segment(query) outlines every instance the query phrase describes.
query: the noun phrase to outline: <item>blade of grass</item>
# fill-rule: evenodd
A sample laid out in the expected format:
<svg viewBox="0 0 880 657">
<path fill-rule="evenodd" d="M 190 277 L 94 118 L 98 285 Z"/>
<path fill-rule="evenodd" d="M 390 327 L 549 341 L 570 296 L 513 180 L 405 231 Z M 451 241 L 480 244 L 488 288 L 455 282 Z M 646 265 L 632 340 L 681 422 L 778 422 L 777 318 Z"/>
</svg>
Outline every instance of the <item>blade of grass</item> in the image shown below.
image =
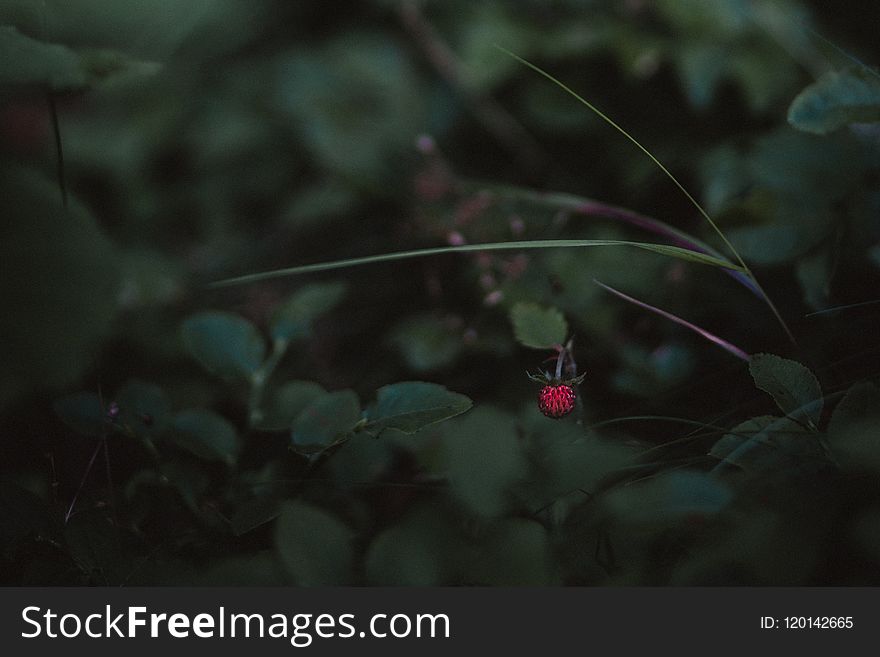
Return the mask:
<svg viewBox="0 0 880 657">
<path fill-rule="evenodd" d="M 306 273 L 339 269 L 355 266 L 451 253 L 473 252 L 499 250 L 510 250 L 610 246 L 624 246 L 646 250 L 693 262 L 736 271 L 743 271 L 741 267 L 725 259 L 674 246 L 643 242 L 615 240 L 533 240 L 461 245 L 428 248 L 311 264 L 256 273 L 213 282 L 210 287 L 223 287 Z"/>
<path fill-rule="evenodd" d="M 741 349 L 704 329 L 689 322 L 673 314 L 653 306 L 629 296 L 599 281 L 594 279 L 595 283 L 606 290 L 622 299 L 660 315 L 687 328 L 724 349 L 733 355 L 749 363 L 750 358 L 748 354 Z"/>
<path fill-rule="evenodd" d="M 844 305 L 823 309 L 809 313 L 803 316 L 806 318 L 818 315 L 844 310 L 867 306 L 871 305 L 880 304 L 880 300 L 871 300 L 862 302 Z"/>
<path fill-rule="evenodd" d="M 675 245 L 687 249 L 708 254 L 720 258 L 725 258 L 720 252 L 696 237 L 655 218 L 618 206 L 611 205 L 592 199 L 561 192 L 546 192 L 509 186 L 470 182 L 465 184 L 468 189 L 472 188 L 476 191 L 488 190 L 499 198 L 532 203 L 559 209 L 586 216 L 600 216 L 619 221 L 665 237 Z M 752 280 L 741 271 L 727 270 L 727 273 L 760 297 L 761 296 Z"/>
<path fill-rule="evenodd" d="M 671 172 L 668 168 L 664 165 L 646 148 L 628 132 L 603 112 L 562 82 L 544 70 L 503 47 L 496 44 L 496 48 L 544 77 L 573 97 L 611 126 L 637 147 L 641 151 L 661 170 L 686 197 L 713 229 L 725 245 L 734 256 L 744 272 L 754 283 L 762 298 L 771 310 L 791 341 L 796 344 L 794 336 L 775 305 L 763 289 L 741 256 L 708 213 L 696 199 Z"/>
</svg>

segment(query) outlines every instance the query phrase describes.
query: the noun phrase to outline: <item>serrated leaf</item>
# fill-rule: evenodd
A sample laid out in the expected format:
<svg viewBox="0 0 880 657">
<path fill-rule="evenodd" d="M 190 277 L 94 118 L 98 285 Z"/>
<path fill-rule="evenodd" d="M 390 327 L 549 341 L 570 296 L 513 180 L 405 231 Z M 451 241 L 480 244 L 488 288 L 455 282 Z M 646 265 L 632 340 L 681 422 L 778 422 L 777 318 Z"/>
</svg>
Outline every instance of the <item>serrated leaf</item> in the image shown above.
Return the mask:
<svg viewBox="0 0 880 657">
<path fill-rule="evenodd" d="M 520 302 L 513 307 L 510 313 L 510 317 L 517 341 L 524 346 L 536 348 L 549 348 L 564 342 L 568 331 L 567 323 L 561 312 L 554 308 L 546 308 L 533 303 Z"/>
<path fill-rule="evenodd" d="M 260 367 L 265 355 L 265 342 L 256 327 L 246 319 L 230 313 L 220 312 L 204 312 L 190 317 L 184 322 L 181 330 L 184 343 L 187 349 L 209 372 L 225 377 L 249 377 Z"/>
<path fill-rule="evenodd" d="M 826 134 L 851 123 L 872 122 L 880 121 L 880 79 L 864 70 L 845 70 L 826 73 L 817 81 L 805 88 L 793 101 L 788 112 L 788 122 L 798 129 L 817 134 Z"/>
<path fill-rule="evenodd" d="M 293 501 L 285 504 L 277 521 L 275 536 L 277 550 L 284 566 L 300 586 L 326 586 L 351 584 L 353 562 L 352 531 L 341 520 L 322 509 L 302 501 Z"/>
<path fill-rule="evenodd" d="M 322 395 L 311 402 L 300 412 L 293 424 L 291 438 L 294 447 L 310 451 L 328 447 L 351 431 L 361 418 L 360 402 L 356 394 L 350 390 L 343 390 Z"/>
<path fill-rule="evenodd" d="M 264 416 L 259 423 L 259 428 L 273 430 L 290 429 L 295 419 L 310 403 L 326 393 L 325 389 L 319 384 L 309 381 L 289 381 L 271 392 L 268 402 L 264 411 Z"/>
<path fill-rule="evenodd" d="M 749 363 L 750 371 L 757 387 L 771 395 L 778 406 L 785 414 L 797 421 L 805 421 L 815 429 L 818 425 L 824 403 L 820 385 L 814 374 L 800 363 L 771 354 L 753 354 Z"/>
<path fill-rule="evenodd" d="M 343 282 L 307 284 L 297 292 L 274 313 L 270 325 L 273 339 L 288 341 L 307 338 L 311 335 L 312 323 L 321 315 L 331 310 L 341 301 L 345 294 L 347 288 Z"/>
<path fill-rule="evenodd" d="M 87 436 L 100 436 L 107 421 L 99 396 L 90 392 L 78 392 L 59 399 L 52 404 L 56 413 L 65 424 L 79 434 Z"/>
<path fill-rule="evenodd" d="M 442 385 L 424 382 L 403 382 L 381 387 L 377 393 L 377 401 L 368 409 L 366 430 L 378 436 L 385 429 L 394 429 L 411 435 L 424 427 L 464 413 L 472 407 L 473 403 L 468 397 L 448 390 Z"/>
<path fill-rule="evenodd" d="M 179 412 L 174 418 L 169 436 L 170 440 L 178 446 L 203 459 L 222 461 L 229 464 L 234 463 L 239 450 L 239 445 L 237 433 L 233 425 L 217 414 L 206 410 L 196 409 Z"/>
</svg>

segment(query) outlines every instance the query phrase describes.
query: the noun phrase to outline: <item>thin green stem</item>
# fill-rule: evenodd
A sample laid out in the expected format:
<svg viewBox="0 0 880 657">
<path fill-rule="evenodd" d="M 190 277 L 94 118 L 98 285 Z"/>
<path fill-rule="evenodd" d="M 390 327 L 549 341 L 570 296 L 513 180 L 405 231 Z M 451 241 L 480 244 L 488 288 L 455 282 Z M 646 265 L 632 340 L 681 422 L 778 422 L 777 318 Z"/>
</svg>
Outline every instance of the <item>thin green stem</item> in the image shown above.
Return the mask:
<svg viewBox="0 0 880 657">
<path fill-rule="evenodd" d="M 272 352 L 266 360 L 251 377 L 251 387 L 249 401 L 249 421 L 251 426 L 256 426 L 264 419 L 264 412 L 262 406 L 266 383 L 283 357 L 289 345 L 288 341 L 284 339 L 276 339 L 273 344 Z"/>
<path fill-rule="evenodd" d="M 635 138 L 611 118 L 565 84 L 544 70 L 503 47 L 496 45 L 499 50 L 541 75 L 565 91 L 589 109 L 621 134 L 632 143 L 653 162 L 686 197 L 713 229 L 725 245 L 734 256 L 744 272 L 750 278 L 792 342 L 796 343 L 795 338 L 776 307 L 741 256 L 708 213 L 696 199 L 671 172 L 668 168 Z"/>
<path fill-rule="evenodd" d="M 318 263 L 245 275 L 213 282 L 210 287 L 222 287 L 256 282 L 285 276 L 338 269 L 361 265 L 452 253 L 458 253 L 503 250 L 517 250 L 577 247 L 624 246 L 646 250 L 685 260 L 736 271 L 744 271 L 740 266 L 725 259 L 679 247 L 663 244 L 618 240 L 591 240 L 561 239 L 559 240 L 538 240 L 472 244 L 428 248 Z"/>
</svg>

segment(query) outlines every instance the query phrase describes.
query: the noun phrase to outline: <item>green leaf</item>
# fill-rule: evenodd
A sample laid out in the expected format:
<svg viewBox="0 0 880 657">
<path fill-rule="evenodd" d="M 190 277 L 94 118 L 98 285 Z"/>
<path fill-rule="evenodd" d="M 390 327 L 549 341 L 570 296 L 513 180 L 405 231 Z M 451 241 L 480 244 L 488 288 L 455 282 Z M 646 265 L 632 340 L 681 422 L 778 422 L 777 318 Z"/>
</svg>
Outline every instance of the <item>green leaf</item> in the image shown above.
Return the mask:
<svg viewBox="0 0 880 657">
<path fill-rule="evenodd" d="M 187 350 L 210 372 L 225 377 L 247 377 L 254 374 L 261 364 L 265 355 L 265 343 L 257 329 L 251 322 L 239 316 L 223 312 L 203 312 L 188 318 L 182 325 L 182 337 Z"/>
<path fill-rule="evenodd" d="M 556 583 L 553 576 L 553 555 L 547 530 L 540 524 L 532 520 L 513 518 L 498 524 L 475 549 L 475 557 L 467 566 L 466 581 L 477 585 L 500 586 L 544 586 Z"/>
<path fill-rule="evenodd" d="M 788 122 L 798 129 L 817 134 L 826 134 L 851 123 L 874 122 L 880 121 L 880 79 L 866 71 L 859 69 L 828 72 L 817 81 L 805 88 L 793 101 L 788 112 Z"/>
<path fill-rule="evenodd" d="M 273 339 L 290 341 L 310 337 L 312 324 L 319 316 L 328 312 L 338 305 L 346 293 L 346 285 L 340 282 L 311 284 L 302 288 L 295 294 L 274 313 L 270 325 Z"/>
<path fill-rule="evenodd" d="M 259 423 L 259 428 L 271 430 L 284 429 L 290 429 L 297 416 L 312 402 L 326 393 L 325 389 L 315 382 L 294 380 L 287 382 L 271 392 L 268 403 L 264 412 L 264 417 Z"/>
<path fill-rule="evenodd" d="M 65 424 L 79 434 L 87 436 L 100 436 L 107 422 L 105 412 L 97 394 L 89 392 L 80 392 L 60 398 L 53 403 L 53 407 L 56 413 Z"/>
<path fill-rule="evenodd" d="M 518 439 L 515 423 L 512 416 L 490 408 L 479 407 L 459 420 L 454 420 L 444 425 L 443 434 L 442 457 L 452 493 L 475 513 L 487 516 L 501 515 L 509 506 L 509 491 L 513 484 L 523 478 L 527 471 L 527 464 Z"/>
<path fill-rule="evenodd" d="M 0 279 L 0 294 L 7 312 L 0 314 L 0 362 L 0 407 L 35 388 L 70 386 L 87 370 L 95 366 L 94 353 L 110 329 L 117 307 L 119 272 L 116 248 L 106 237 L 84 207 L 70 197 L 67 210 L 63 207 L 58 186 L 33 172 L 15 168 L 6 163 L 0 178 L 0 203 L 3 219 L 0 223 L 0 260 L 3 264 Z"/>
<path fill-rule="evenodd" d="M 833 413 L 828 428 L 828 444 L 836 460 L 845 468 L 860 470 L 867 468 L 880 472 L 880 432 L 880 388 L 869 382 L 860 382 L 852 387 L 838 404 Z"/>
<path fill-rule="evenodd" d="M 366 430 L 377 436 L 387 429 L 394 429 L 411 435 L 426 426 L 439 422 L 463 413 L 470 409 L 473 404 L 469 397 L 449 391 L 441 385 L 423 382 L 403 382 L 381 387 L 377 393 L 377 401 L 368 410 L 366 416 L 367 421 Z"/>
<path fill-rule="evenodd" d="M 604 497 L 605 510 L 614 521 L 648 526 L 661 525 L 695 516 L 704 516 L 719 513 L 732 499 L 732 493 L 723 482 L 700 471 L 679 470 L 665 473 L 649 479 L 614 489 Z"/>
<path fill-rule="evenodd" d="M 452 364 L 462 352 L 463 344 L 460 333 L 456 334 L 433 314 L 423 314 L 406 319 L 395 327 L 388 340 L 402 355 L 408 367 L 417 372 L 425 372 L 437 370 Z"/>
<path fill-rule="evenodd" d="M 234 426 L 222 417 L 210 411 L 196 409 L 179 412 L 174 418 L 170 438 L 173 443 L 203 459 L 221 461 L 230 464 L 234 463 L 239 450 L 238 436 Z"/>
<path fill-rule="evenodd" d="M 0 86 L 33 86 L 46 88 L 53 91 L 69 91 L 83 88 L 87 82 L 87 76 L 80 57 L 75 52 L 64 46 L 35 40 L 20 33 L 13 27 L 0 25 Z"/>
<path fill-rule="evenodd" d="M 822 459 L 822 453 L 815 435 L 805 430 L 803 426 L 788 417 L 759 416 L 742 422 L 727 433 L 711 448 L 709 455 L 722 461 L 715 469 L 719 472 L 723 466 L 735 466 L 747 472 L 779 471 L 780 466 L 788 459 L 800 460 L 803 464 L 808 460 Z"/>
<path fill-rule="evenodd" d="M 755 354 L 750 359 L 749 368 L 757 387 L 771 395 L 778 406 L 785 414 L 797 421 L 805 421 L 813 428 L 817 428 L 823 407 L 823 398 L 821 388 L 815 376 L 809 369 L 797 362 L 771 354 Z"/>
<path fill-rule="evenodd" d="M 293 424 L 291 438 L 294 447 L 310 451 L 324 448 L 331 445 L 351 431 L 361 418 L 361 410 L 358 396 L 352 390 L 344 390 L 321 395 L 308 404 L 299 414 Z"/>
<path fill-rule="evenodd" d="M 342 521 L 322 509 L 302 501 L 293 501 L 285 504 L 276 525 L 275 540 L 278 552 L 285 567 L 300 586 L 351 585 L 353 563 L 352 532 Z"/>
<path fill-rule="evenodd" d="M 510 315 L 517 341 L 524 346 L 538 348 L 548 348 L 564 343 L 568 330 L 567 322 L 561 312 L 554 308 L 545 308 L 533 303 L 521 302 L 513 306 Z"/>
<path fill-rule="evenodd" d="M 162 388 L 156 385 L 136 380 L 132 380 L 123 385 L 117 393 L 115 401 L 119 407 L 121 421 L 131 428 L 139 435 L 152 438 L 159 435 L 169 424 L 172 408 L 171 402 L 167 395 Z"/>
<path fill-rule="evenodd" d="M 437 586 L 450 583 L 451 576 L 450 558 L 462 550 L 452 527 L 443 513 L 432 505 L 417 505 L 415 509 L 410 511 L 398 522 L 378 534 L 369 545 L 365 559 L 365 570 L 368 584 L 386 586 Z"/>
<path fill-rule="evenodd" d="M 281 512 L 281 501 L 273 496 L 263 496 L 254 499 L 238 507 L 230 518 L 230 522 L 234 535 L 240 536 L 268 523 L 278 517 Z"/>
</svg>

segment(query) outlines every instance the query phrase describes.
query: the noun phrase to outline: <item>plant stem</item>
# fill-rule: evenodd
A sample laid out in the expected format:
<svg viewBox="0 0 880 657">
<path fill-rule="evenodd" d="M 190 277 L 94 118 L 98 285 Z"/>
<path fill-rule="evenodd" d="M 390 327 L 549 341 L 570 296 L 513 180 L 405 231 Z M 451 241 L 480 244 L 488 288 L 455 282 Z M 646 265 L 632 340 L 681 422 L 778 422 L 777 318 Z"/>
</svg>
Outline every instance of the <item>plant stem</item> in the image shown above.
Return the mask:
<svg viewBox="0 0 880 657">
<path fill-rule="evenodd" d="M 266 383 L 283 357 L 289 345 L 289 341 L 285 339 L 276 339 L 273 344 L 273 348 L 271 354 L 252 376 L 249 403 L 249 422 L 252 427 L 258 425 L 264 418 L 262 404 Z"/>
</svg>

